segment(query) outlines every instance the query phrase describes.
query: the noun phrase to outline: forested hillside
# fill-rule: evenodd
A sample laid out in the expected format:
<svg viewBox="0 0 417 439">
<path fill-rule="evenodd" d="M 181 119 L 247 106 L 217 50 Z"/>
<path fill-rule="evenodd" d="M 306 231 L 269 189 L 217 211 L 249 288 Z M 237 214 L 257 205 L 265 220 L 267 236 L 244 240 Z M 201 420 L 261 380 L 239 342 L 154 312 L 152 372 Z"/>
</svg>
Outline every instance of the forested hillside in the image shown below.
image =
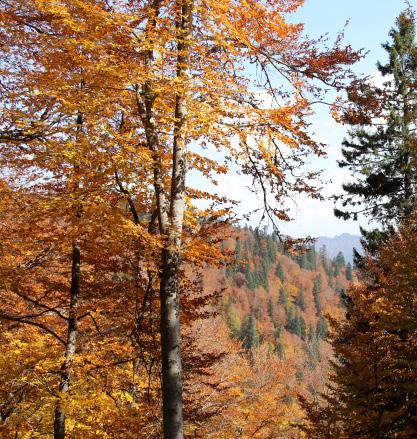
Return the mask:
<svg viewBox="0 0 417 439">
<path fill-rule="evenodd" d="M 281 371 L 279 380 L 273 378 L 265 388 L 253 397 L 263 399 L 271 391 L 270 399 L 287 414 L 281 426 L 283 437 L 298 437 L 299 432 L 296 428 L 288 430 L 284 425 L 300 422 L 303 413 L 298 404 L 298 395 L 303 395 L 311 399 L 324 390 L 323 386 L 327 380 L 328 366 L 332 354 L 326 339 L 328 331 L 327 317 L 340 318 L 344 312 L 343 298 L 347 287 L 353 276 L 351 263 L 346 264 L 341 252 L 333 259 L 328 258 L 324 247 L 317 254 L 313 245 L 304 247 L 301 252 L 289 252 L 276 236 L 259 230 L 246 227 L 235 231 L 235 237 L 222 244 L 223 252 L 233 252 L 233 259 L 225 269 L 207 269 L 203 278 L 206 290 L 222 289 L 221 304 L 221 320 L 227 324 L 229 336 L 243 352 L 244 357 L 248 359 L 253 377 L 259 379 L 258 358 L 267 355 L 271 364 L 277 364 Z M 277 418 L 265 419 L 260 415 L 264 423 L 261 437 L 267 437 L 268 429 L 277 422 Z M 262 372 L 270 376 L 272 369 L 268 368 Z M 260 425 L 255 422 L 251 428 L 257 429 Z M 265 406 L 258 413 L 268 412 Z M 244 431 L 250 437 L 249 431 Z"/>
</svg>

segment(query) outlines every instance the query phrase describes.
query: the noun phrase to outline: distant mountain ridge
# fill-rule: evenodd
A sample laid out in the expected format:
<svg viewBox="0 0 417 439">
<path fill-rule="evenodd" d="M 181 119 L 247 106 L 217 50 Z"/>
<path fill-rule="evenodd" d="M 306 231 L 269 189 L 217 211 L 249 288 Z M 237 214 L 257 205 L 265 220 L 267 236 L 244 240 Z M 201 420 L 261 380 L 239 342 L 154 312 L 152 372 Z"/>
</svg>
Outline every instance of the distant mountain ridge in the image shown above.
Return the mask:
<svg viewBox="0 0 417 439">
<path fill-rule="evenodd" d="M 316 250 L 318 250 L 325 245 L 326 246 L 327 254 L 330 258 L 334 258 L 340 250 L 342 252 L 345 258 L 346 262 L 353 262 L 353 247 L 361 253 L 363 252 L 362 246 L 360 242 L 361 237 L 358 235 L 353 235 L 348 233 L 344 233 L 333 237 L 319 237 L 316 242 L 315 245 Z"/>
</svg>

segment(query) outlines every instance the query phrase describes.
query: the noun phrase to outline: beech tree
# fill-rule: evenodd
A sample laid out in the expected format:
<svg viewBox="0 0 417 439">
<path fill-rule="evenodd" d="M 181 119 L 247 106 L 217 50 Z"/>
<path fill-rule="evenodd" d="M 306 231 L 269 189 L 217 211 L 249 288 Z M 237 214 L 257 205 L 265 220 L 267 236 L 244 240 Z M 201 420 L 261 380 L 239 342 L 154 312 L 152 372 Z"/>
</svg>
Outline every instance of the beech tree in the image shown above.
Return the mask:
<svg viewBox="0 0 417 439">
<path fill-rule="evenodd" d="M 34 183 L 49 194 L 58 179 L 64 190 L 52 205 L 43 204 L 42 215 L 52 211 L 53 225 L 71 223 L 72 268 L 66 353 L 56 411 L 55 438 L 65 436 L 65 417 L 59 400 L 66 392 L 70 368 L 75 350 L 83 257 L 80 224 L 91 225 L 87 207 L 92 209 L 104 199 L 103 212 L 118 203 L 126 206 L 131 218 L 127 222 L 120 209 L 114 219 L 94 217 L 96 234 L 103 224 L 114 234 L 121 228 L 138 243 L 137 256 L 144 284 L 159 290 L 163 417 L 164 438 L 183 438 L 183 393 L 180 324 L 180 301 L 183 305 L 182 316 L 187 316 L 187 284 L 183 262 L 199 265 L 220 260 L 220 254 L 212 244 L 216 228 L 232 210 L 223 197 L 186 184 L 187 173 L 193 168 L 214 183 L 217 175 L 228 172 L 228 163 L 235 162 L 243 173 L 253 177 L 255 190 L 263 195 L 263 216 L 272 221 L 290 219 L 284 201 L 294 193 L 304 192 L 313 197 L 319 197 L 314 181 L 317 176 L 314 172 L 302 172 L 305 156 L 323 153 L 323 147 L 308 135 L 308 119 L 314 102 L 323 97 L 322 85 L 342 89 L 347 67 L 361 56 L 337 39 L 333 47 L 325 48 L 303 36 L 302 25 L 288 23 L 285 17 L 301 5 L 301 1 L 200 2 L 196 0 L 112 2 L 98 0 L 80 1 L 58 1 L 51 6 L 42 1 L 12 0 L 1 4 L 2 34 L 6 49 L 2 55 L 2 83 L 6 111 L 1 116 L 1 135 L 4 169 L 11 169 L 2 178 L 16 189 L 29 190 Z M 209 209 L 198 209 L 195 202 L 199 198 L 213 202 Z M 226 163 L 214 159 L 216 150 L 226 157 Z M 22 160 L 27 179 L 19 179 Z M 50 174 L 53 182 L 44 184 Z M 30 175 L 34 165 L 37 173 Z"/>
<path fill-rule="evenodd" d="M 341 87 L 345 67 L 359 59 L 359 54 L 341 46 L 340 39 L 331 50 L 320 50 L 315 42 L 302 38 L 302 26 L 285 23 L 284 15 L 295 10 L 299 2 L 288 3 L 272 2 L 266 6 L 257 0 L 246 4 L 207 2 L 179 1 L 172 4 L 154 2 L 145 10 L 146 24 L 135 31 L 144 37 L 146 49 L 140 77 L 145 79 L 132 87 L 146 142 L 152 152 L 154 177 L 153 183 L 160 234 L 164 239 L 160 293 L 164 419 L 164 434 L 166 438 L 182 438 L 181 365 L 179 330 L 180 260 L 185 249 L 183 233 L 186 193 L 192 198 L 201 197 L 202 193 L 185 187 L 186 171 L 192 165 L 206 175 L 227 171 L 206 155 L 198 153 L 189 145 L 198 144 L 223 150 L 229 159 L 237 161 L 244 173 L 252 176 L 256 187 L 264 193 L 264 215 L 272 219 L 290 219 L 284 206 L 271 207 L 266 192 L 271 191 L 279 204 L 293 192 L 305 192 L 314 197 L 317 193 L 310 180 L 316 176 L 309 172 L 294 179 L 288 178 L 287 171 L 301 166 L 300 157 L 309 152 L 322 154 L 321 148 L 307 133 L 306 117 L 310 110 L 312 97 L 320 92 L 316 81 Z M 243 67 L 249 61 L 259 68 L 259 74 L 253 81 Z M 275 103 L 266 109 L 259 91 L 265 89 Z M 273 78 L 272 74 L 284 76 L 292 87 L 290 91 Z"/>
</svg>

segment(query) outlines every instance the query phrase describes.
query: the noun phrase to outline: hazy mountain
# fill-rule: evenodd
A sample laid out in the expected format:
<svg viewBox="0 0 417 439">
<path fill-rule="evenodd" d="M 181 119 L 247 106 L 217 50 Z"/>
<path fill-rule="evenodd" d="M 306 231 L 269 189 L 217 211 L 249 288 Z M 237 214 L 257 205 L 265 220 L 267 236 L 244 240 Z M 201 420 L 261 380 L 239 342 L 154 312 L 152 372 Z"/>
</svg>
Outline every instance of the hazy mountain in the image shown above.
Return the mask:
<svg viewBox="0 0 417 439">
<path fill-rule="evenodd" d="M 353 258 L 353 248 L 355 248 L 362 253 L 362 247 L 360 243 L 360 235 L 353 235 L 346 233 L 340 235 L 332 237 L 319 237 L 317 240 L 315 245 L 317 250 L 325 244 L 327 251 L 327 255 L 331 258 L 335 257 L 340 250 L 344 255 L 346 262 L 352 262 Z"/>
</svg>

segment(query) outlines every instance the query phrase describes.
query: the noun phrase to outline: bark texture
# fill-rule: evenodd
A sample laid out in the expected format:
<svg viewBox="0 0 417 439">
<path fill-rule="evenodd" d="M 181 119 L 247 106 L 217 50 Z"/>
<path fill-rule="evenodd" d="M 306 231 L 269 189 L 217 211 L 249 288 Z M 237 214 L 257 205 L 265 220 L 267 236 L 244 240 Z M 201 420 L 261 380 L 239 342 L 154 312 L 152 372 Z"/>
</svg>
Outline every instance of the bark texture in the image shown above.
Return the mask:
<svg viewBox="0 0 417 439">
<path fill-rule="evenodd" d="M 162 276 L 160 289 L 161 315 L 162 366 L 163 416 L 164 439 L 183 439 L 183 425 L 182 368 L 180 344 L 180 285 L 179 272 L 181 261 L 182 234 L 185 204 L 186 152 L 186 131 L 188 99 L 187 90 L 190 73 L 190 48 L 192 32 L 192 0 L 180 0 L 176 3 L 178 8 L 177 31 L 177 70 L 178 86 L 175 105 L 175 121 L 173 147 L 173 154 L 169 216 L 169 226 L 166 234 L 167 242 L 162 257 Z"/>
<path fill-rule="evenodd" d="M 68 393 L 71 373 L 71 369 L 77 345 L 78 325 L 77 311 L 80 287 L 80 268 L 81 256 L 80 247 L 78 242 L 74 242 L 72 250 L 72 270 L 70 292 L 70 302 L 68 322 L 68 330 L 64 361 L 61 366 L 59 390 L 60 394 Z M 65 439 L 65 420 L 66 416 L 65 409 L 60 399 L 55 407 L 54 426 L 54 439 Z"/>
</svg>

